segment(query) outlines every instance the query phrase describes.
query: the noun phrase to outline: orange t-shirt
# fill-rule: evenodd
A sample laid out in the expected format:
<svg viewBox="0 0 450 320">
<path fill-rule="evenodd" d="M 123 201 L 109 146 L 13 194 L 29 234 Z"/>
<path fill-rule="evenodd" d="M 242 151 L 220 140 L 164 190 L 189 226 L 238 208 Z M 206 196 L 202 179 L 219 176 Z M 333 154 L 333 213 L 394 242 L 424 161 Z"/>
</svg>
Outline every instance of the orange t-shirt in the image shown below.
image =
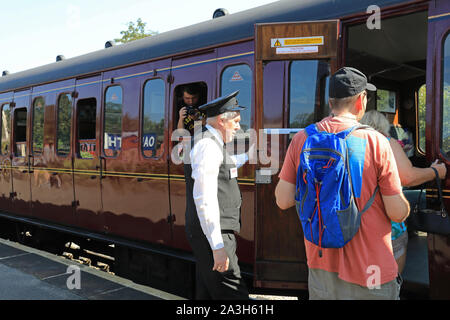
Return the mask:
<svg viewBox="0 0 450 320">
<path fill-rule="evenodd" d="M 323 255 L 320 259 L 318 252 L 319 248 L 308 240 L 304 240 L 309 269 L 320 269 L 330 272 L 336 272 L 342 280 L 366 287 L 374 284 L 374 280 L 379 276 L 380 285 L 395 279 L 398 272 L 397 264 L 394 258 L 391 239 L 391 223 L 386 213 L 380 192 L 386 196 L 396 195 L 402 192 L 401 184 L 395 160 L 388 141 L 383 135 L 373 130 L 360 129 L 353 132 L 352 136 L 366 140 L 362 172 L 362 181 L 360 191 L 360 197 L 355 199 L 359 209 L 363 208 L 372 195 L 378 184 L 379 190 L 371 207 L 362 215 L 360 228 L 354 237 L 342 248 L 322 248 Z M 295 185 L 301 150 L 306 138 L 304 131 L 300 131 L 294 137 L 289 146 L 284 163 L 279 176 L 283 180 Z M 319 130 L 336 133 L 358 124 L 356 120 L 340 117 L 328 117 L 317 123 Z"/>
</svg>

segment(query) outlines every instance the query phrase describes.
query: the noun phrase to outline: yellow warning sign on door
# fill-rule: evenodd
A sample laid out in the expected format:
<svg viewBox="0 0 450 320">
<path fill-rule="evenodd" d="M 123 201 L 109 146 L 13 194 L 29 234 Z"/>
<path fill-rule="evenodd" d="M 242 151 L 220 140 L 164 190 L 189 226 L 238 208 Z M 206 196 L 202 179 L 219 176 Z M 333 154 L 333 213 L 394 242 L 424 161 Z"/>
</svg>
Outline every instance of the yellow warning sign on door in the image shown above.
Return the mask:
<svg viewBox="0 0 450 320">
<path fill-rule="evenodd" d="M 271 47 L 280 47 L 301 46 L 312 46 L 323 45 L 324 43 L 324 37 L 322 36 L 315 36 L 313 37 L 306 37 L 284 38 L 279 38 L 271 39 Z"/>
</svg>

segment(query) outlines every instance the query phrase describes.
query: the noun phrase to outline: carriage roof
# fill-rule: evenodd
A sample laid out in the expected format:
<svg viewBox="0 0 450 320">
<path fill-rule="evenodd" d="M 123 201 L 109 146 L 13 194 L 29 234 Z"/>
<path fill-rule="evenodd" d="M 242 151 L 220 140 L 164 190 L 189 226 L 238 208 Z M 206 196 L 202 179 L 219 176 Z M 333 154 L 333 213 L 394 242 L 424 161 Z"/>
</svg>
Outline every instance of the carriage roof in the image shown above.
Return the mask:
<svg viewBox="0 0 450 320">
<path fill-rule="evenodd" d="M 365 12 L 368 6 L 375 4 L 381 7 L 393 5 L 404 2 L 404 0 L 299 0 L 284 0 L 210 20 L 186 27 L 166 32 L 142 39 L 104 49 L 76 57 L 56 62 L 28 70 L 0 77 L 0 93 L 58 80 L 65 79 L 149 60 L 228 42 L 253 37 L 254 33 L 254 24 L 259 23 L 319 20 L 336 18 L 359 12 Z"/>
</svg>

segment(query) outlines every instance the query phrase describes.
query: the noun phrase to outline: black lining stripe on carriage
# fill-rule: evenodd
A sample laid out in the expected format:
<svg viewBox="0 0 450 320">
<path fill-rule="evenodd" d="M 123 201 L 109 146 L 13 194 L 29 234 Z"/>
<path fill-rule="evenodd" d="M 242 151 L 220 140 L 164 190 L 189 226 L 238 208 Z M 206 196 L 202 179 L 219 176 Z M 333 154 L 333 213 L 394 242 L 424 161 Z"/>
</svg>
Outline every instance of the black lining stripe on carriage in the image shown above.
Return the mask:
<svg viewBox="0 0 450 320">
<path fill-rule="evenodd" d="M 178 175 L 161 174 L 147 173 L 135 173 L 123 172 L 107 171 L 103 171 L 102 176 L 107 177 L 127 177 L 131 178 L 154 179 L 161 179 L 165 180 L 170 178 L 171 180 L 178 181 L 185 181 L 184 176 Z M 37 171 L 43 171 L 59 173 L 70 173 L 84 175 L 100 176 L 100 170 L 93 170 L 85 169 L 87 170 L 76 169 L 54 168 L 35 167 L 31 167 L 32 170 Z M 238 183 L 243 184 L 250 185 L 254 185 L 255 181 L 254 179 L 242 178 L 243 179 L 238 179 Z M 0 168 L 1 169 L 5 169 L 28 170 L 28 166 L 4 166 Z"/>
<path fill-rule="evenodd" d="M 126 177 L 131 178 L 154 179 L 161 179 L 165 180 L 170 178 L 171 180 L 178 181 L 185 181 L 185 178 L 182 176 L 163 174 L 139 173 L 111 172 L 113 171 L 103 171 L 102 175 L 105 177 Z M 83 170 L 75 169 L 73 172 L 74 174 L 89 175 L 93 175 L 100 176 L 100 171 L 94 170 Z M 242 178 L 244 179 L 238 179 L 238 183 L 243 184 L 254 184 L 254 179 L 248 179 Z M 35 168 L 33 170 L 44 170 L 52 172 L 72 173 L 73 170 L 60 171 L 51 169 Z M 28 169 L 27 167 L 23 167 L 23 169 Z"/>
</svg>

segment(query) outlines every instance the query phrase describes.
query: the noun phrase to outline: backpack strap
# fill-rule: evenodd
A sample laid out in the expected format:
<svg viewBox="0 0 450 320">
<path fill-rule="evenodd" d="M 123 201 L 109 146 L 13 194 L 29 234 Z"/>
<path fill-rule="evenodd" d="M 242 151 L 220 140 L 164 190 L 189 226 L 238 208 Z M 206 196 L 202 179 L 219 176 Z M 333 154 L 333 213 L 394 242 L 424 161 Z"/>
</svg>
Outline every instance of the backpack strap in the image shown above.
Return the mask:
<svg viewBox="0 0 450 320">
<path fill-rule="evenodd" d="M 317 123 L 314 123 L 310 125 L 305 128 L 304 130 L 308 138 L 309 135 L 310 136 L 317 134 L 320 132 L 316 124 Z"/>
<path fill-rule="evenodd" d="M 344 140 L 347 140 L 348 138 L 355 130 L 364 129 L 374 130 L 373 128 L 367 125 L 366 125 L 359 124 L 352 127 L 342 131 L 338 133 Z"/>
<path fill-rule="evenodd" d="M 371 127 L 371 126 L 359 124 L 350 128 L 339 133 L 340 134 L 342 133 L 344 136 L 344 140 L 348 140 L 347 139 L 355 130 L 364 129 L 372 130 L 377 131 Z M 364 207 L 360 212 L 360 214 L 362 214 L 370 208 L 373 203 L 375 199 L 376 194 L 379 190 L 379 186 L 377 185 L 372 195 Z M 347 161 L 349 161 L 349 157 L 347 157 Z M 353 183 L 351 183 L 352 185 L 352 190 L 353 188 Z"/>
<path fill-rule="evenodd" d="M 379 190 L 379 186 L 377 185 L 371 197 L 367 202 L 363 209 L 359 212 L 362 214 L 370 208 L 370 207 L 373 203 L 377 192 Z"/>
</svg>

